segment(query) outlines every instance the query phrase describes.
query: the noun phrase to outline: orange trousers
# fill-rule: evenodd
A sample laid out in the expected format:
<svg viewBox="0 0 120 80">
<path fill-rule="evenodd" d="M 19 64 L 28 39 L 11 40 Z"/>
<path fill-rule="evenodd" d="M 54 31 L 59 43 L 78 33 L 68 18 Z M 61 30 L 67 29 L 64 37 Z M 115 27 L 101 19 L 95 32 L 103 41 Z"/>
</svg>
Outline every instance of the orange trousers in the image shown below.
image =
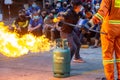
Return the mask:
<svg viewBox="0 0 120 80">
<path fill-rule="evenodd" d="M 116 61 L 118 75 L 118 79 L 120 79 L 120 24 L 110 24 L 106 23 L 102 25 L 101 30 L 103 32 L 108 33 L 105 35 L 106 34 L 101 34 L 101 38 L 102 52 L 103 63 L 105 75 L 107 80 L 115 80 L 114 77 L 114 62 Z"/>
</svg>

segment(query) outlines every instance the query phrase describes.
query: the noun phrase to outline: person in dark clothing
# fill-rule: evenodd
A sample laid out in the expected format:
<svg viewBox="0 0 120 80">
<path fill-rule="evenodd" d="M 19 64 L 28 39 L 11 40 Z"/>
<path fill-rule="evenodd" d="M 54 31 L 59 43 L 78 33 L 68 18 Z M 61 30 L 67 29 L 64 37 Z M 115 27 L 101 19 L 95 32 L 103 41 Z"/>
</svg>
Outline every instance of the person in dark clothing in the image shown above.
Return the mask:
<svg viewBox="0 0 120 80">
<path fill-rule="evenodd" d="M 45 8 L 48 14 L 50 13 L 52 9 L 54 9 L 52 5 L 51 5 L 49 1 L 45 1 Z"/>
<path fill-rule="evenodd" d="M 27 29 L 29 21 L 29 19 L 25 16 L 25 12 L 24 9 L 20 9 L 22 10 L 19 10 L 18 15 L 19 16 L 15 19 L 10 27 L 11 29 L 12 27 L 14 31 L 15 31 L 22 36 L 23 35 L 27 33 Z"/>
<path fill-rule="evenodd" d="M 61 29 L 60 34 L 62 39 L 63 39 L 67 38 L 68 42 L 68 46 L 70 47 L 71 57 L 71 61 L 74 55 L 74 60 L 72 61 L 77 62 L 79 63 L 84 62 L 82 58 L 81 59 L 79 52 L 81 43 L 80 45 L 80 42 L 79 37 L 77 35 L 74 30 L 76 28 L 74 27 L 63 23 Z M 79 19 L 79 15 L 78 15 L 80 11 L 81 6 L 82 8 L 82 4 L 81 0 L 72 0 L 73 9 L 70 9 L 65 12 L 63 12 L 62 17 L 60 20 L 62 22 L 63 21 L 68 23 L 75 24 L 76 25 Z"/>
</svg>

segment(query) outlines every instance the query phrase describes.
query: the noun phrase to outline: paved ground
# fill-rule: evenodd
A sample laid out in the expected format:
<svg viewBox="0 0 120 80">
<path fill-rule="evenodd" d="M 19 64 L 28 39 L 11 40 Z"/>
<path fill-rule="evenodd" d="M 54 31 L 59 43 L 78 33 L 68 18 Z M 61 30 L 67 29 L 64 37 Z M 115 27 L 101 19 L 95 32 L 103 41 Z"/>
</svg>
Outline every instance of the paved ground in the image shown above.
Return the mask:
<svg viewBox="0 0 120 80">
<path fill-rule="evenodd" d="M 57 78 L 53 77 L 52 64 L 53 66 L 52 59 L 52 52 L 39 53 L 35 54 L 30 54 L 17 58 L 8 58 L 0 54 L 0 80 L 99 80 L 104 76 L 102 63 L 101 56 L 101 48 L 99 48 L 93 49 L 89 48 L 87 49 L 81 49 L 80 51 L 81 57 L 87 62 L 83 63 L 71 63 L 71 76 L 67 78 Z M 6 21 L 5 22 L 7 25 L 12 22 Z"/>
<path fill-rule="evenodd" d="M 0 80 L 99 80 L 104 76 L 101 58 L 101 48 L 99 48 L 93 49 L 89 48 L 87 49 L 81 49 L 80 51 L 82 58 L 87 62 L 83 63 L 71 63 L 71 76 L 67 78 L 57 78 L 53 77 L 52 64 L 52 52 L 39 53 L 35 54 L 32 53 L 18 58 L 8 58 L 2 55 L 0 55 Z"/>
</svg>

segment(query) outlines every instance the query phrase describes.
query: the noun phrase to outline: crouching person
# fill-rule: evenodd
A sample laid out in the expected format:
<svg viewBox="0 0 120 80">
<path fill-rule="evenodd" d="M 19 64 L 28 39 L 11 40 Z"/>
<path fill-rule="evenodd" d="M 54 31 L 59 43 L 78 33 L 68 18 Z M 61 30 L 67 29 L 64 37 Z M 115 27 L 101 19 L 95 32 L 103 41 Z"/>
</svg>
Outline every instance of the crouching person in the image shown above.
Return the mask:
<svg viewBox="0 0 120 80">
<path fill-rule="evenodd" d="M 53 22 L 53 20 L 55 17 L 55 16 L 51 11 L 48 15 L 48 16 L 45 17 L 44 22 L 44 33 L 48 39 L 51 39 L 49 40 L 54 41 L 57 37 L 58 39 L 59 32 L 56 28 L 56 23 Z"/>
<path fill-rule="evenodd" d="M 37 37 L 42 35 L 42 28 L 43 20 L 41 16 L 39 16 L 38 12 L 34 12 L 32 15 L 32 17 L 29 23 L 28 30 L 29 32 L 36 36 L 37 36 Z"/>
<path fill-rule="evenodd" d="M 46 37 L 51 40 L 51 29 L 55 28 L 54 27 L 53 19 L 54 17 L 53 13 L 50 12 L 45 18 L 44 21 L 44 26 L 43 31 Z"/>
<path fill-rule="evenodd" d="M 18 13 L 18 18 L 16 18 L 10 27 L 10 28 L 18 33 L 18 34 L 23 35 L 27 33 L 27 29 L 29 21 L 25 15 L 25 11 L 24 10 L 20 10 Z"/>
</svg>

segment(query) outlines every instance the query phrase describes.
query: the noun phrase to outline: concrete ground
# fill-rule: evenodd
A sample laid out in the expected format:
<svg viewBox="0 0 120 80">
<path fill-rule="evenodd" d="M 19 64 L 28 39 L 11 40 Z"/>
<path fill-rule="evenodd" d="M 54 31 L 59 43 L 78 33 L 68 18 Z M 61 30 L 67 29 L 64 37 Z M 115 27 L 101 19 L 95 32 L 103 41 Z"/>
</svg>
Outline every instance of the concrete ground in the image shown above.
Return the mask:
<svg viewBox="0 0 120 80">
<path fill-rule="evenodd" d="M 87 49 L 81 49 L 80 51 L 81 57 L 87 62 L 83 63 L 76 63 L 72 62 L 71 65 L 71 76 L 66 78 L 56 78 L 53 76 L 52 65 L 53 65 L 52 58 L 52 51 L 48 52 L 40 53 L 31 53 L 21 57 L 17 58 L 8 58 L 2 55 L 0 55 L 0 80 L 101 80 L 102 77 L 104 77 L 103 66 L 102 67 L 101 52 L 101 48 L 97 48 L 93 49 L 89 48 Z"/>
</svg>

